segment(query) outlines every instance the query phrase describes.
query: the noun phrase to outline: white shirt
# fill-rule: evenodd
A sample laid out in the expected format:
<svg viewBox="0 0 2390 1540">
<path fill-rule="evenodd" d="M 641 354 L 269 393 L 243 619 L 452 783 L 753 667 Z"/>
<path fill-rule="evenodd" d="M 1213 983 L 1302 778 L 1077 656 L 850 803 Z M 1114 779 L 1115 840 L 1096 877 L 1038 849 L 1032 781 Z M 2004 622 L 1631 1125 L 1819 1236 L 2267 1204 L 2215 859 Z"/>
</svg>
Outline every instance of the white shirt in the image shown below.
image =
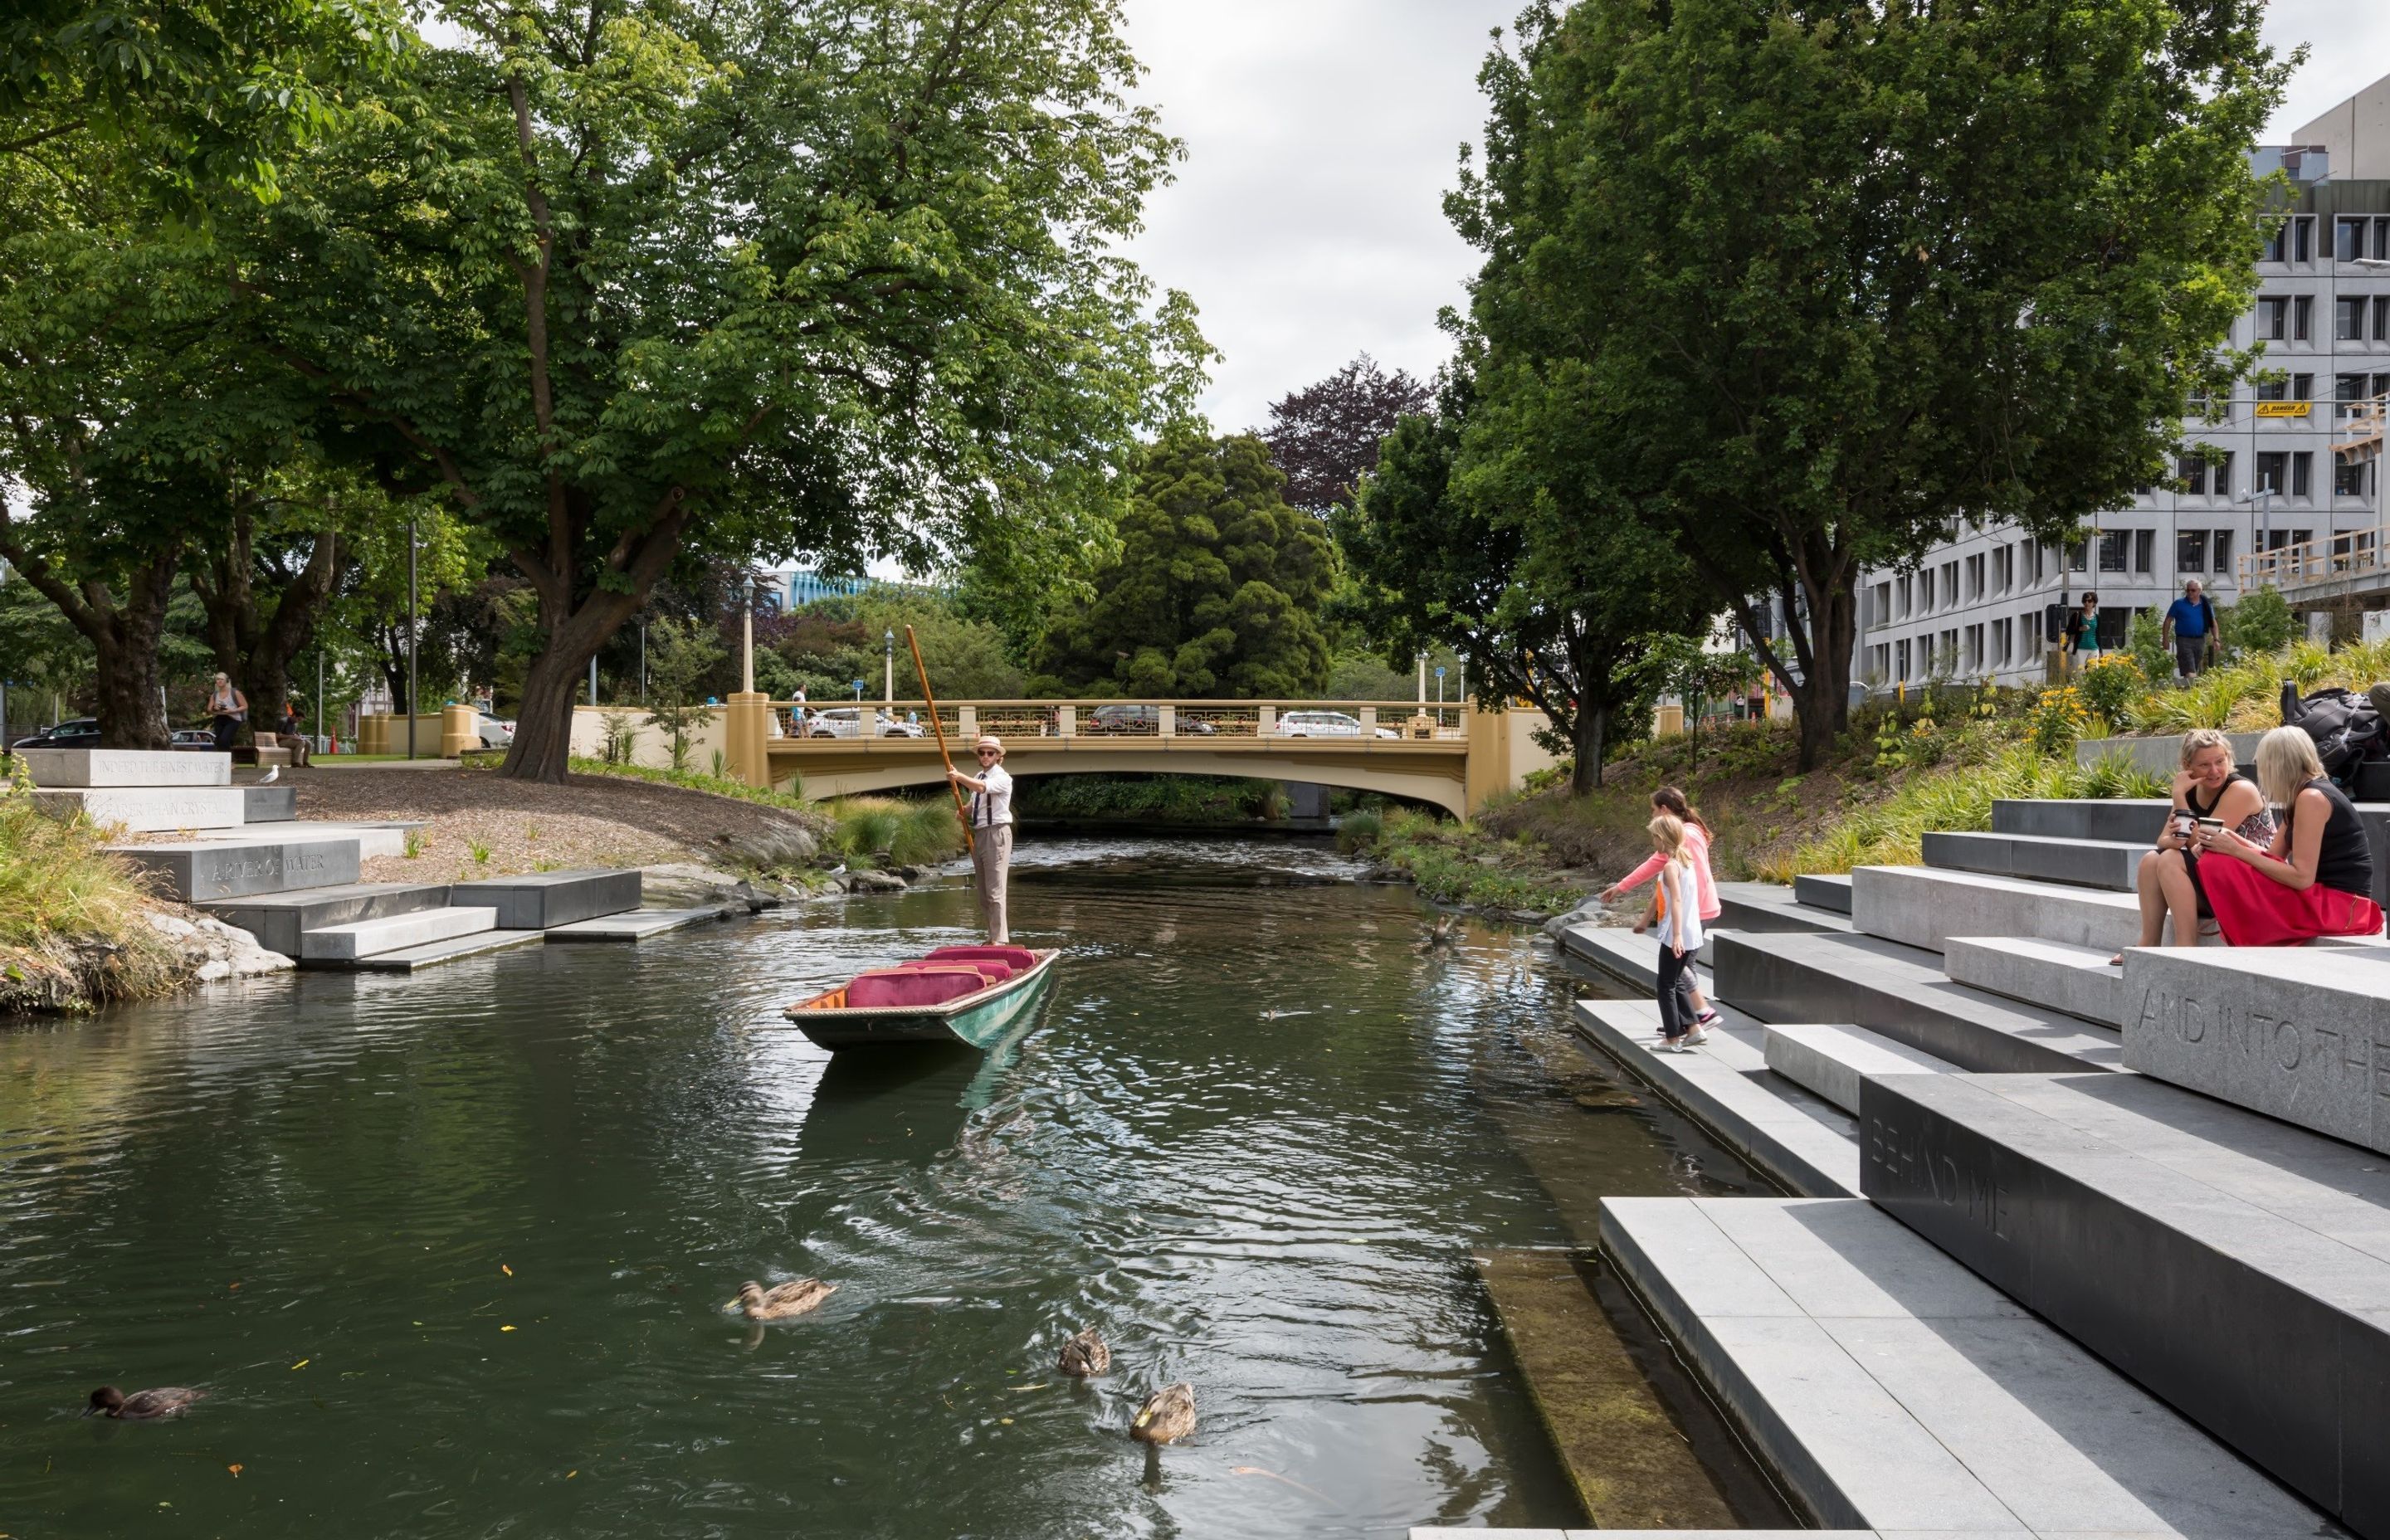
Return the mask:
<svg viewBox="0 0 2390 1540">
<path fill-rule="evenodd" d="M 990 766 L 978 778 L 983 782 L 985 790 L 972 793 L 970 804 L 971 827 L 982 828 L 998 826 L 1009 826 L 1013 822 L 1010 807 L 1012 779 L 1000 764 Z"/>
<path fill-rule="evenodd" d="M 1680 944 L 1689 956 L 1703 945 L 1705 938 L 1700 918 L 1697 884 L 1689 863 L 1671 860 L 1664 864 L 1659 877 L 1664 897 L 1664 909 L 1656 930 L 1662 945 Z"/>
</svg>

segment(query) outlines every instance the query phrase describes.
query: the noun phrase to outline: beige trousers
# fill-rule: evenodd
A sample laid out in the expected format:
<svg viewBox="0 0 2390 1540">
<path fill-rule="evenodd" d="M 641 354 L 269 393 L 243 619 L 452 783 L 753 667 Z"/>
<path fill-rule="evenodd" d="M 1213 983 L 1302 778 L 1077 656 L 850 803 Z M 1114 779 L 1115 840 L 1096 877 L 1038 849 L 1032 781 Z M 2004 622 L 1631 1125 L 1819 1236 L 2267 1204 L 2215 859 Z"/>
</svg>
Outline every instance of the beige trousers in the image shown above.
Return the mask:
<svg viewBox="0 0 2390 1540">
<path fill-rule="evenodd" d="M 1008 944 L 1007 886 L 1009 864 L 1012 849 L 1013 828 L 1008 824 L 972 829 L 975 889 L 990 944 Z"/>
</svg>

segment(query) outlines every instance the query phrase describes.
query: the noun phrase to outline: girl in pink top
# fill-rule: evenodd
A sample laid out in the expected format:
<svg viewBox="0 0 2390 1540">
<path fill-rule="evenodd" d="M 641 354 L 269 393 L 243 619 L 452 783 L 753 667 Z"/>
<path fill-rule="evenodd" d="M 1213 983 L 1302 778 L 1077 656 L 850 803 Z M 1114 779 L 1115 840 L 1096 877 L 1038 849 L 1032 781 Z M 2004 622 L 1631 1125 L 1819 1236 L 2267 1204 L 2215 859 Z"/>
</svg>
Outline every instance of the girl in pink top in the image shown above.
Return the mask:
<svg viewBox="0 0 2390 1540">
<path fill-rule="evenodd" d="M 1716 919 L 1721 914 L 1709 857 L 1711 830 L 1679 789 L 1664 785 L 1651 795 L 1654 813 L 1672 815 L 1685 825 L 1685 853 L 1691 867 L 1701 918 L 1705 922 Z M 1706 1029 L 1718 1016 L 1701 990 L 1691 967 L 1685 968 L 1680 985 L 1689 1003 L 1689 1013 L 1698 1029 Z M 1619 881 L 1600 895 L 1606 905 L 1659 875 L 1666 860 L 1656 853 Z M 1653 917 L 1649 911 L 1634 929 L 1639 935 L 1651 925 Z"/>
</svg>

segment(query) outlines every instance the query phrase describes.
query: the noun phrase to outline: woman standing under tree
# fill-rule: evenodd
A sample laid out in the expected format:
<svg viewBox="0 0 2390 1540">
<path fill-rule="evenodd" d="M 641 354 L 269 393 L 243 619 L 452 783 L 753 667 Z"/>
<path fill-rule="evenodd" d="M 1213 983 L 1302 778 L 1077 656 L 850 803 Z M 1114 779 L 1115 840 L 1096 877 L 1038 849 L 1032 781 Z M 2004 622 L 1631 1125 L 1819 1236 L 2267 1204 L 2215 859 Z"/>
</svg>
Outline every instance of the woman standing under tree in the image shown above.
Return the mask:
<svg viewBox="0 0 2390 1540">
<path fill-rule="evenodd" d="M 246 719 L 248 703 L 242 692 L 230 682 L 226 674 L 220 672 L 213 676 L 207 709 L 212 718 L 212 729 L 217 751 L 229 751 L 234 746 L 239 726 Z"/>
</svg>

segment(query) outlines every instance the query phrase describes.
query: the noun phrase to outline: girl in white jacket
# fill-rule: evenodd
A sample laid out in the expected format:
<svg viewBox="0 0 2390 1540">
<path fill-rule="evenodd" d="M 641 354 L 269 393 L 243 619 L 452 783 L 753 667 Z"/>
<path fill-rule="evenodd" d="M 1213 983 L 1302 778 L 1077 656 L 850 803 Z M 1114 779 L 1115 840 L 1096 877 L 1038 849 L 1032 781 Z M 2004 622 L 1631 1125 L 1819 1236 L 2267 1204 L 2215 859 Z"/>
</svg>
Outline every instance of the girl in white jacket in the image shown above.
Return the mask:
<svg viewBox="0 0 2390 1540">
<path fill-rule="evenodd" d="M 1657 991 L 1664 1040 L 1660 1051 L 1684 1052 L 1707 1041 L 1707 1033 L 1691 1019 L 1689 1004 L 1679 991 L 1679 982 L 1703 943 L 1698 884 L 1686 849 L 1686 826 L 1676 815 L 1664 813 L 1654 817 L 1647 827 L 1662 862 L 1657 880 L 1659 952 Z"/>
</svg>

